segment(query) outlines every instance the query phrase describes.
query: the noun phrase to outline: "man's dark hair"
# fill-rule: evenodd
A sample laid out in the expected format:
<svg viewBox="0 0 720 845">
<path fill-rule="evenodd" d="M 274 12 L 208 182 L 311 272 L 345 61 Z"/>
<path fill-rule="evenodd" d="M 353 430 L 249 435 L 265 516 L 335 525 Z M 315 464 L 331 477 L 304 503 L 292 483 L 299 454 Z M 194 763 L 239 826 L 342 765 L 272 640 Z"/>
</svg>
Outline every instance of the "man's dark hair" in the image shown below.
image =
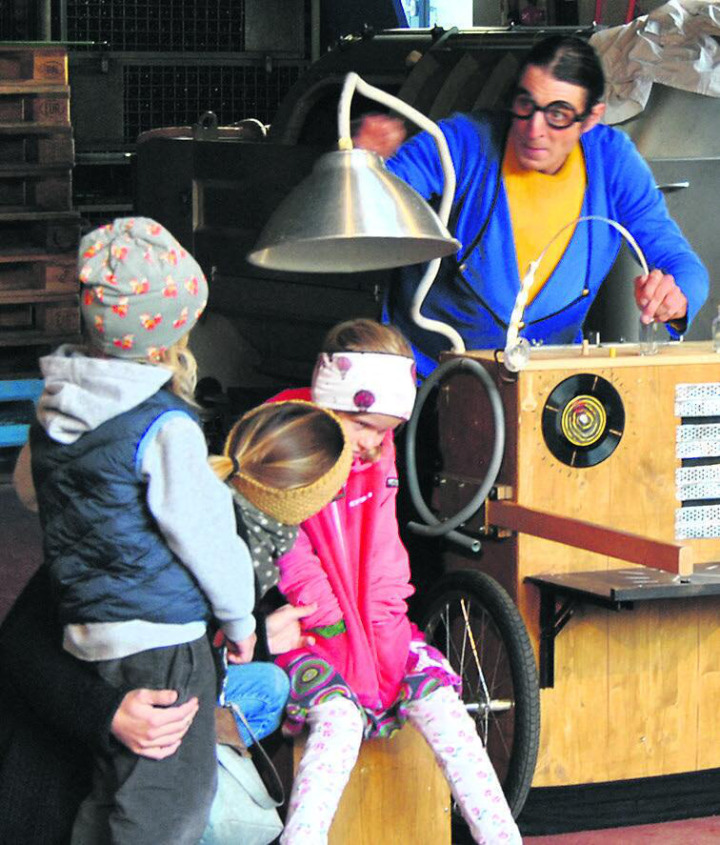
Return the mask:
<svg viewBox="0 0 720 845">
<path fill-rule="evenodd" d="M 547 69 L 556 80 L 584 87 L 587 92 L 587 112 L 603 98 L 605 84 L 605 78 L 601 63 L 595 49 L 585 40 L 575 36 L 555 35 L 539 41 L 526 56 L 519 71 L 518 80 L 529 66 L 533 66 Z"/>
</svg>

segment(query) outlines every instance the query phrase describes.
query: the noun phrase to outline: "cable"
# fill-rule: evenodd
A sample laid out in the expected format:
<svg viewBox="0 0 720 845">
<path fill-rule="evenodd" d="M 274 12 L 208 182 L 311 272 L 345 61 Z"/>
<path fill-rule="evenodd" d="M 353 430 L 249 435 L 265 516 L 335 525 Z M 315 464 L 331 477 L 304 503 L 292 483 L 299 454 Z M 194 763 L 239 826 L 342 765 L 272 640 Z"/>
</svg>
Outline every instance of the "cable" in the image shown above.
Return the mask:
<svg viewBox="0 0 720 845">
<path fill-rule="evenodd" d="M 641 266 L 644 275 L 649 275 L 649 270 L 645 256 L 634 238 L 628 230 L 620 224 L 613 220 L 599 215 L 587 215 L 572 220 L 555 233 L 536 260 L 531 262 L 524 276 L 512 310 L 505 344 L 504 363 L 505 367 L 512 372 L 517 372 L 524 368 L 529 358 L 529 345 L 527 339 L 519 337 L 520 324 L 530 290 L 533 285 L 536 271 L 549 249 L 558 237 L 568 228 L 582 222 L 595 220 L 607 223 L 620 232 L 635 252 Z"/>
<path fill-rule="evenodd" d="M 463 357 L 451 359 L 438 366 L 425 381 L 419 391 L 413 413 L 407 425 L 405 449 L 407 481 L 412 502 L 425 524 L 409 522 L 408 529 L 422 536 L 444 536 L 475 552 L 480 552 L 480 541 L 455 530 L 473 516 L 482 505 L 496 480 L 504 454 L 505 436 L 504 410 L 499 392 L 490 375 L 480 363 L 470 358 Z M 416 437 L 419 418 L 426 399 L 434 386 L 448 374 L 457 370 L 464 370 L 474 375 L 481 381 L 491 405 L 495 437 L 487 471 L 477 491 L 469 502 L 454 517 L 441 521 L 435 516 L 424 501 L 418 480 L 416 456 Z"/>
</svg>

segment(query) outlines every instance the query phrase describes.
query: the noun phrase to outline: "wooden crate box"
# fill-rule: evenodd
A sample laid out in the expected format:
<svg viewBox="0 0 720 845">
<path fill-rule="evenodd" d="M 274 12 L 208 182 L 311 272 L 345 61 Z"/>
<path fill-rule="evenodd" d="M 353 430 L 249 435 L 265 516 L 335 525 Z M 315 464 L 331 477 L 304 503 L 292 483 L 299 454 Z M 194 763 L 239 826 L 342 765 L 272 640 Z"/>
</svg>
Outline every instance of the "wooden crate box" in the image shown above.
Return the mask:
<svg viewBox="0 0 720 845">
<path fill-rule="evenodd" d="M 69 295 L 77 294 L 78 289 L 77 266 L 77 254 L 73 252 L 65 254 L 33 254 L 5 256 L 0 254 L 0 303 L 8 304 L 33 300 L 62 293 Z"/>
<path fill-rule="evenodd" d="M 32 211 L 37 210 L 70 210 L 72 206 L 72 181 L 71 170 L 48 171 L 40 168 L 18 168 L 10 171 L 0 169 L 0 210 Z"/>
<path fill-rule="evenodd" d="M 39 343 L 74 339 L 80 336 L 80 314 L 78 297 L 64 297 L 54 300 L 46 299 L 41 301 L 9 304 L 0 304 L 0 346 L 22 345 L 32 342 Z"/>
<path fill-rule="evenodd" d="M 15 211 L 6 211 L 0 205 L 0 252 L 9 255 L 21 254 L 30 249 L 35 249 L 45 252 L 64 252 L 78 247 L 80 235 L 80 215 L 74 211 L 60 212 L 30 212 L 19 214 Z"/>
<path fill-rule="evenodd" d="M 0 123 L 3 127 L 3 131 L 7 131 L 7 127 L 29 130 L 38 126 L 70 126 L 70 87 L 44 86 L 40 89 L 26 90 L 16 90 L 11 93 L 2 93 L 2 83 L 0 83 Z"/>
<path fill-rule="evenodd" d="M 61 85 L 68 85 L 68 67 L 66 48 L 60 47 L 42 46 L 32 47 L 21 45 L 0 45 L 0 83 L 13 83 L 19 86 L 29 86 L 45 83 Z"/>
<path fill-rule="evenodd" d="M 389 739 L 374 739 L 363 742 L 358 759 L 345 789 L 329 833 L 329 845 L 375 845 L 389 841 L 419 845 L 451 845 L 451 799 L 448 785 L 426 741 L 410 724 L 406 725 Z M 294 743 L 294 764 L 296 770 L 304 748 L 304 737 Z"/>
<path fill-rule="evenodd" d="M 42 379 L 0 379 L 0 448 L 17 447 L 21 446 L 26 442 L 30 425 L 34 417 L 35 403 L 41 394 L 44 383 Z"/>
<path fill-rule="evenodd" d="M 31 165 L 48 167 L 64 165 L 70 168 L 74 163 L 74 141 L 71 133 L 46 129 L 41 134 L 37 133 L 31 134 L 21 130 L 5 133 L 0 125 L 0 174 L 5 171 L 10 171 L 19 167 Z"/>
</svg>

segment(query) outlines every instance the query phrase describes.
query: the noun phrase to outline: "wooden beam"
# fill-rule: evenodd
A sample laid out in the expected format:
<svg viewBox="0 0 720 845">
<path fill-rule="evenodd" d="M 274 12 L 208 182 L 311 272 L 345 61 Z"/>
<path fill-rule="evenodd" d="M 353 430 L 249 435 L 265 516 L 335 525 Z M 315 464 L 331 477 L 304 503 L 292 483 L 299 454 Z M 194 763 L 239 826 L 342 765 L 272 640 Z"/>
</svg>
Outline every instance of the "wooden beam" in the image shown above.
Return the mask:
<svg viewBox="0 0 720 845">
<path fill-rule="evenodd" d="M 619 531 L 583 521 L 529 508 L 510 501 L 486 501 L 486 520 L 489 525 L 505 528 L 626 561 L 666 571 L 674 574 L 687 575 L 693 572 L 693 548 L 677 543 L 658 541 L 624 531 Z"/>
</svg>

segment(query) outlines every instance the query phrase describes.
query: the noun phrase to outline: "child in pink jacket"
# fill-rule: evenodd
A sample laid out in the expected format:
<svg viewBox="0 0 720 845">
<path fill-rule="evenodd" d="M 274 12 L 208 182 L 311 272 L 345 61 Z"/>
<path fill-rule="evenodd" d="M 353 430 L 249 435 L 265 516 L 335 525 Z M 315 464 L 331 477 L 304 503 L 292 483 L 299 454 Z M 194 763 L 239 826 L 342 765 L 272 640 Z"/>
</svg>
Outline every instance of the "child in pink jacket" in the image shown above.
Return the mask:
<svg viewBox="0 0 720 845">
<path fill-rule="evenodd" d="M 338 325 L 328 334 L 316 366 L 311 390 L 285 391 L 276 399 L 307 398 L 339 414 L 353 448 L 353 463 L 346 486 L 335 500 L 302 524 L 294 548 L 280 560 L 280 589 L 293 605 L 317 605 L 318 610 L 301 621 L 315 644 L 286 654 L 277 660 L 290 675 L 291 687 L 285 730 L 291 734 L 309 726 L 309 738 L 294 782 L 281 842 L 285 845 L 323 845 L 364 737 L 389 736 L 408 719 L 430 744 L 476 841 L 490 845 L 522 842 L 499 783 L 472 720 L 459 697 L 460 680 L 440 652 L 425 643 L 421 632 L 408 620 L 406 599 L 412 594 L 408 557 L 400 539 L 395 509 L 398 484 L 392 431 L 410 416 L 415 398 L 415 365 L 409 345 L 396 329 L 362 318 Z"/>
</svg>

